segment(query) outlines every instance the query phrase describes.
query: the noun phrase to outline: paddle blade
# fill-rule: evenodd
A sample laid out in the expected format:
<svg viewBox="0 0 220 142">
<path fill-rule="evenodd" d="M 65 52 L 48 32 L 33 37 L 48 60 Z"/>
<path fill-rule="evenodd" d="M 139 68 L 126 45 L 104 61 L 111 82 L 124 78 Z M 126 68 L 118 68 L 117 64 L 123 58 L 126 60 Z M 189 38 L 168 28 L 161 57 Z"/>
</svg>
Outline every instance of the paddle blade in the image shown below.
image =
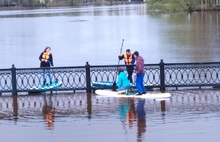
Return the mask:
<svg viewBox="0 0 220 142">
<path fill-rule="evenodd" d="M 112 91 L 116 91 L 117 87 L 117 85 L 115 81 L 112 86 Z"/>
</svg>

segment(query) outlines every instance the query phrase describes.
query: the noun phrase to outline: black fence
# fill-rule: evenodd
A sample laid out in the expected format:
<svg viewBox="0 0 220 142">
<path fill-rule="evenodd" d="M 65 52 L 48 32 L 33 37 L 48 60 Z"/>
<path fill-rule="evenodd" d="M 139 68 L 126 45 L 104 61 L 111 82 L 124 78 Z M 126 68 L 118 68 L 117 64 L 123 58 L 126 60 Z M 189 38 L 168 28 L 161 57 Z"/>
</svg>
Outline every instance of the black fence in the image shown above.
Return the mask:
<svg viewBox="0 0 220 142">
<path fill-rule="evenodd" d="M 220 62 L 193 63 L 164 63 L 162 59 L 159 64 L 145 64 L 145 73 L 144 82 L 147 87 L 149 85 L 153 88 L 157 88 L 161 90 L 164 90 L 169 87 L 173 87 L 177 89 L 179 87 L 198 87 L 200 88 L 204 86 L 209 87 L 218 86 L 220 82 Z M 57 80 L 62 81 L 62 86 L 55 91 L 74 91 L 80 90 L 90 92 L 95 89 L 100 89 L 97 87 L 92 86 L 92 82 L 112 82 L 116 81 L 117 77 L 117 69 L 120 67 L 126 69 L 125 65 L 108 65 L 92 66 L 87 62 L 85 66 L 63 67 L 58 67 L 48 68 L 51 75 L 53 81 Z M 43 83 L 42 76 L 43 76 L 43 72 L 42 68 L 16 68 L 13 64 L 11 69 L 0 69 L 0 93 L 9 93 L 16 94 L 20 92 L 29 92 L 31 87 L 36 86 Z M 133 76 L 133 77 L 135 81 L 135 76 Z"/>
</svg>

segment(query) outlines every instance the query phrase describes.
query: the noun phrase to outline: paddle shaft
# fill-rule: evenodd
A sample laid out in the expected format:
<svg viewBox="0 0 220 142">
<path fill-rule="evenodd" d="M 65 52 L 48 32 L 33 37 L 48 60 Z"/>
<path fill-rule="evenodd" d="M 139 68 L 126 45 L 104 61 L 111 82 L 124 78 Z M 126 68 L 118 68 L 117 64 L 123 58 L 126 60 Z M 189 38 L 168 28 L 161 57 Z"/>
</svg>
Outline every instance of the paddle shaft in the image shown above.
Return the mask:
<svg viewBox="0 0 220 142">
<path fill-rule="evenodd" d="M 122 42 L 120 52 L 120 56 L 122 54 L 122 50 L 124 42 L 124 39 L 122 39 Z M 119 59 L 118 62 L 118 66 L 120 62 L 120 61 Z"/>
<path fill-rule="evenodd" d="M 113 86 L 113 90 L 116 91 L 116 86 L 117 86 L 116 82 L 117 76 L 117 72 L 116 70 L 116 75 L 112 88 Z M 124 39 L 122 39 L 122 42 L 120 50 L 120 56 L 122 54 L 122 50 L 124 42 Z M 120 58 L 118 61 L 118 65 L 119 65 L 120 61 Z M 118 71 L 118 66 L 117 68 Z"/>
</svg>

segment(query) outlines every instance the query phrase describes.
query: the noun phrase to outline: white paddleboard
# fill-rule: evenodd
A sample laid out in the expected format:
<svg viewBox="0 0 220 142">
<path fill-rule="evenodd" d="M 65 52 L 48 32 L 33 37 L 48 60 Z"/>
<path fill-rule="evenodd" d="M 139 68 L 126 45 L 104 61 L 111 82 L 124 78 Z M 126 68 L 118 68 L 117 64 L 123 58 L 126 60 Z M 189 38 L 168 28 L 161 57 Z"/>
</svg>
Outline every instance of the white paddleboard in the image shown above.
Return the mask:
<svg viewBox="0 0 220 142">
<path fill-rule="evenodd" d="M 114 97 L 123 97 L 127 98 L 130 97 L 139 98 L 143 98 L 154 99 L 167 98 L 171 97 L 171 94 L 169 93 L 164 93 L 156 92 L 148 93 L 140 95 L 132 95 L 120 94 L 117 92 L 109 90 L 97 90 L 94 92 L 98 95 L 97 96 Z"/>
</svg>

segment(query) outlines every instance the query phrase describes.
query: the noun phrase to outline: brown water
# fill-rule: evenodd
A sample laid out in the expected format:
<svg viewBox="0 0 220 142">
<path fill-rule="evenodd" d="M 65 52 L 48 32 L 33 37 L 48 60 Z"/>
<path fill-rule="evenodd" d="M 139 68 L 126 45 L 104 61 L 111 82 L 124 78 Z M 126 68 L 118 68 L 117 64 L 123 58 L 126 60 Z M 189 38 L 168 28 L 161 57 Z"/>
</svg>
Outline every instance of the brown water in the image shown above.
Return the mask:
<svg viewBox="0 0 220 142">
<path fill-rule="evenodd" d="M 91 141 L 103 142 L 118 141 L 124 142 L 145 141 L 158 142 L 162 141 L 167 142 L 173 141 L 184 142 L 188 141 L 199 142 L 216 141 L 220 138 L 218 130 L 220 125 L 220 95 L 219 90 L 180 90 L 178 91 L 169 91 L 172 95 L 170 99 L 163 100 L 135 99 L 98 97 L 93 94 L 75 93 L 77 94 L 65 94 L 24 96 L 13 97 L 9 96 L 0 97 L 0 135 L 1 141 L 6 141 L 10 142 L 19 141 L 30 141 L 34 142 L 45 141 L 49 141 L 58 142 L 63 141 L 67 142 L 78 141 L 86 142 Z"/>
<path fill-rule="evenodd" d="M 122 39 L 124 39 L 124 43 L 122 52 L 129 48 L 133 51 L 137 49 L 144 58 L 146 63 L 159 63 L 162 58 L 167 63 L 190 62 L 206 62 L 219 61 L 220 48 L 218 48 L 219 38 L 219 12 L 197 12 L 190 14 L 185 13 L 181 14 L 168 14 L 147 12 L 145 4 L 139 4 L 135 5 L 125 5 L 111 6 L 95 7 L 69 8 L 45 9 L 17 11 L 0 11 L 0 35 L 1 51 L 0 55 L 4 61 L 0 64 L 0 68 L 10 68 L 12 64 L 19 68 L 39 67 L 39 62 L 38 57 L 46 45 L 51 46 L 54 59 L 55 66 L 66 66 L 85 65 L 87 61 L 92 65 L 111 65 L 119 63 L 117 58 L 121 47 Z"/>
<path fill-rule="evenodd" d="M 10 68 L 13 63 L 17 67 L 39 67 L 38 57 L 40 53 L 46 45 L 51 46 L 54 57 L 54 62 L 55 66 L 66 66 L 85 65 L 87 60 L 92 65 L 118 64 L 117 57 L 120 50 L 122 39 L 125 40 L 123 50 L 129 48 L 133 51 L 137 49 L 144 58 L 146 63 L 159 63 L 160 59 L 164 59 L 165 62 L 206 62 L 219 61 L 219 12 L 201 12 L 189 14 L 164 14 L 147 12 L 143 3 L 137 5 L 127 5 L 96 7 L 68 8 L 45 9 L 18 11 L 0 11 L 0 36 L 1 50 L 0 55 L 2 60 L 0 68 Z M 79 141 L 86 142 L 90 141 L 99 142 L 107 142 L 114 141 L 127 142 L 142 141 L 159 142 L 163 141 L 168 142 L 176 141 L 181 142 L 197 142 L 218 141 L 220 137 L 218 132 L 219 128 L 220 116 L 219 109 L 220 107 L 218 90 L 181 90 L 177 91 L 171 91 L 172 95 L 171 99 L 163 101 L 153 100 L 147 100 L 111 98 L 98 98 L 93 94 L 90 96 L 84 93 L 68 94 L 59 93 L 54 95 L 24 96 L 15 97 L 5 96 L 0 96 L 0 138 L 2 142 L 23 142 L 27 141 L 36 142 L 42 141 L 65 142 Z"/>
</svg>

